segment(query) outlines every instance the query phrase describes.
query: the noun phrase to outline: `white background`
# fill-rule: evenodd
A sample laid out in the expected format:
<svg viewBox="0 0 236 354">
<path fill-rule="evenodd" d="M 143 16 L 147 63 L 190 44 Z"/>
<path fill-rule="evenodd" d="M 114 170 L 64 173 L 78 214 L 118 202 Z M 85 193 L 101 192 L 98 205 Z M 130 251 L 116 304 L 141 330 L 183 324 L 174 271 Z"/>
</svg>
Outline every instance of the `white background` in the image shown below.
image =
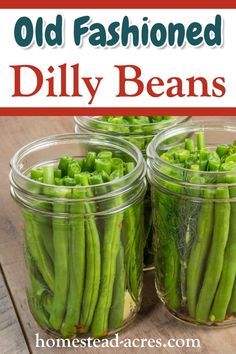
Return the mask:
<svg viewBox="0 0 236 354">
<path fill-rule="evenodd" d="M 167 10 L 154 9 L 110 10 L 82 10 L 78 9 L 70 10 L 0 10 L 0 107 L 236 107 L 236 10 L 208 10 L 204 9 L 192 10 L 175 9 Z M 143 24 L 142 17 L 147 16 L 152 24 L 160 22 L 166 25 L 170 22 L 181 22 L 187 25 L 195 21 L 200 22 L 203 26 L 214 21 L 217 14 L 221 14 L 223 21 L 223 46 L 219 48 L 211 48 L 206 45 L 194 48 L 187 44 L 182 48 L 157 48 L 153 46 L 136 48 L 132 47 L 126 48 L 119 46 L 112 48 L 93 48 L 86 40 L 81 48 L 75 45 L 73 35 L 74 20 L 79 16 L 89 15 L 93 22 L 99 22 L 106 25 L 114 21 L 121 21 L 126 14 L 133 24 Z M 213 78 L 220 76 L 225 77 L 226 94 L 222 98 L 206 97 L 195 97 L 169 98 L 165 95 L 155 98 L 148 95 L 145 90 L 139 97 L 122 98 L 116 97 L 118 93 L 118 71 L 113 65 L 131 64 L 139 66 L 142 70 L 142 80 L 145 84 L 149 78 L 156 76 L 161 77 L 164 81 L 173 76 L 178 76 L 183 79 L 185 93 L 189 92 L 186 78 L 193 76 L 202 76 L 208 79 L 210 87 Z M 10 65 L 18 65 L 22 64 L 33 65 L 41 69 L 45 79 L 51 76 L 46 69 L 51 65 L 55 67 L 55 75 L 56 93 L 60 91 L 60 76 L 57 66 L 65 63 L 69 66 L 79 63 L 81 76 L 97 77 L 95 76 L 104 76 L 92 105 L 88 104 L 90 96 L 83 82 L 80 82 L 82 97 L 47 97 L 47 84 L 46 80 L 39 93 L 32 97 L 12 97 L 14 90 L 14 72 Z M 42 16 L 46 23 L 55 22 L 57 13 L 64 17 L 64 46 L 60 48 L 51 48 L 46 45 L 41 49 L 34 44 L 30 48 L 24 49 L 18 46 L 14 38 L 14 27 L 18 17 L 27 16 L 35 23 L 38 17 Z M 32 90 L 34 78 L 32 75 L 24 75 L 23 90 Z M 72 73 L 68 69 L 67 86 L 68 93 L 72 93 Z"/>
</svg>

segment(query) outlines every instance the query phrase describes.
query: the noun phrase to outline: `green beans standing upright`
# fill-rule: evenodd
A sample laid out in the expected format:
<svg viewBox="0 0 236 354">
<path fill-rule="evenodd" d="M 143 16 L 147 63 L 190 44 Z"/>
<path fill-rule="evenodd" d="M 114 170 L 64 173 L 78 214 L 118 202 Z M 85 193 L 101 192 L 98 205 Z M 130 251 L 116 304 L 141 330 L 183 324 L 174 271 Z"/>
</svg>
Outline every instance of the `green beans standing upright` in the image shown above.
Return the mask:
<svg viewBox="0 0 236 354">
<path fill-rule="evenodd" d="M 73 338 L 78 335 L 82 337 L 87 336 L 101 337 L 121 328 L 137 313 L 140 303 L 142 282 L 143 230 L 143 198 L 145 193 L 144 166 L 140 158 L 139 169 L 135 169 L 139 151 L 128 144 L 134 151 L 134 155 L 119 150 L 100 150 L 100 146 L 96 146 L 83 157 L 65 156 L 60 158 L 58 163 L 54 162 L 36 164 L 31 171 L 27 170 L 27 182 L 30 189 L 27 193 L 27 207 L 23 206 L 26 228 L 25 247 L 26 263 L 29 274 L 28 298 L 32 312 L 39 324 L 53 333 L 65 338 Z M 130 223 L 131 229 L 125 226 L 125 219 Z M 128 244 L 132 248 L 127 250 Z"/>
<path fill-rule="evenodd" d="M 231 144 L 219 144 L 214 151 L 210 140 L 208 148 L 206 143 L 203 129 L 196 133 L 190 129 L 191 133 L 184 135 L 187 136 L 184 143 L 177 139 L 177 145 L 171 144 L 170 150 L 162 151 L 168 144 L 170 135 L 166 131 L 166 141 L 159 135 L 150 146 L 149 152 L 153 158 L 148 160 L 149 178 L 152 185 L 154 224 L 156 232 L 155 241 L 156 263 L 156 281 L 159 294 L 170 310 L 182 319 L 201 324 L 218 325 L 234 318 L 236 309 L 236 265 L 235 261 L 236 253 L 235 203 L 236 193 L 236 141 Z M 157 154 L 160 158 L 154 159 Z"/>
</svg>

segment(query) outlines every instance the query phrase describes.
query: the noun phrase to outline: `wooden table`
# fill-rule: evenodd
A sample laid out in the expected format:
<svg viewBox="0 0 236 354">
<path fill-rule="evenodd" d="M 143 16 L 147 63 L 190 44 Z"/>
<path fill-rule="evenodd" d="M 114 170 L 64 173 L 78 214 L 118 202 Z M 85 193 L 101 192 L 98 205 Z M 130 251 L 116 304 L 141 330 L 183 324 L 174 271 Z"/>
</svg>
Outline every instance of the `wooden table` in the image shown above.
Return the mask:
<svg viewBox="0 0 236 354">
<path fill-rule="evenodd" d="M 35 348 L 35 334 L 39 333 L 40 338 L 45 339 L 49 338 L 38 326 L 32 317 L 28 307 L 25 292 L 25 277 L 23 259 L 21 231 L 22 227 L 20 215 L 16 206 L 9 193 L 9 185 L 8 178 L 10 158 L 21 146 L 43 136 L 57 133 L 72 132 L 74 128 L 73 118 L 67 117 L 0 117 L 0 193 L 1 197 L 0 220 L 0 346 L 0 354 L 31 353 L 77 353 L 78 349 L 60 348 Z M 174 319 L 156 299 L 152 281 L 152 273 L 145 277 L 146 290 L 142 310 L 133 324 L 120 334 L 120 339 L 149 338 L 155 339 L 160 338 L 166 343 L 171 338 L 198 338 L 201 343 L 201 348 L 172 348 L 164 347 L 160 349 L 142 348 L 135 348 L 125 349 L 121 347 L 113 349 L 93 348 L 79 349 L 86 353 L 118 353 L 157 353 L 190 353 L 197 352 L 206 354 L 211 353 L 222 353 L 227 354 L 236 353 L 236 327 L 221 329 L 210 329 L 186 325 Z"/>
</svg>

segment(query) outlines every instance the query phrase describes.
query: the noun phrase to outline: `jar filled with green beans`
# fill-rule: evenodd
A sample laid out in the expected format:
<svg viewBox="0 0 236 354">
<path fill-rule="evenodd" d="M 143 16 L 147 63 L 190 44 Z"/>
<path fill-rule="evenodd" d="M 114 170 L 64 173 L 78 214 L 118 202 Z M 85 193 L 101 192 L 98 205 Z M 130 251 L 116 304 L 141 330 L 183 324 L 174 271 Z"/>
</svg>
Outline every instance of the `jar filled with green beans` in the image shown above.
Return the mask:
<svg viewBox="0 0 236 354">
<path fill-rule="evenodd" d="M 211 326 L 231 325 L 236 323 L 236 207 L 236 121 L 231 121 L 210 119 L 206 121 L 196 121 L 171 128 L 156 136 L 148 147 L 147 154 L 148 178 L 151 185 L 152 201 L 155 234 L 154 239 L 156 278 L 156 286 L 159 297 L 172 314 L 182 320 L 193 323 Z"/>
<path fill-rule="evenodd" d="M 143 269 L 144 227 L 143 219 L 144 197 L 146 192 L 145 163 L 141 153 L 135 146 L 122 139 L 100 135 L 92 136 L 88 134 L 65 134 L 48 137 L 34 142 L 20 149 L 11 160 L 10 180 L 12 197 L 20 205 L 24 221 L 24 250 L 28 281 L 27 291 L 30 308 L 34 317 L 40 326 L 50 333 L 62 338 L 89 337 L 104 337 L 120 330 L 134 318 L 140 307 Z"/>
<path fill-rule="evenodd" d="M 145 159 L 146 159 L 146 148 L 155 135 L 159 133 L 162 130 L 170 126 L 189 120 L 190 117 L 184 116 L 128 116 L 95 116 L 91 117 L 75 117 L 75 132 L 89 132 L 93 134 L 102 133 L 120 137 L 133 143 L 140 149 Z M 145 199 L 144 217 L 145 223 L 145 232 L 146 242 L 144 252 L 144 270 L 153 269 L 153 258 L 152 237 L 153 233 L 151 212 L 150 189 L 148 188 Z"/>
</svg>

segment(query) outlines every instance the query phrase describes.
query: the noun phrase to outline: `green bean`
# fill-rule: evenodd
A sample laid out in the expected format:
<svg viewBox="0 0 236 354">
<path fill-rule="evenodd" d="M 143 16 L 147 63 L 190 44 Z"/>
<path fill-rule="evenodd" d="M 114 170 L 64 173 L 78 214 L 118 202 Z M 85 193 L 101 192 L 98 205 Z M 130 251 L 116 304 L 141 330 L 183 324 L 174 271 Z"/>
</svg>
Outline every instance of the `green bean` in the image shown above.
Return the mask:
<svg viewBox="0 0 236 354">
<path fill-rule="evenodd" d="M 125 210 L 124 214 L 123 223 L 123 234 L 122 239 L 124 246 L 125 266 L 127 278 L 127 286 L 132 297 L 137 302 L 140 294 L 140 283 L 142 279 L 142 263 L 143 251 L 146 240 L 143 236 L 144 235 L 143 224 L 140 220 L 142 220 L 144 210 L 143 209 L 143 203 L 139 202 L 138 204 L 131 206 Z M 130 172 L 134 169 L 135 165 L 132 161 L 125 164 L 125 169 L 126 173 Z"/>
<path fill-rule="evenodd" d="M 86 256 L 86 267 L 84 288 L 81 314 L 79 324 L 80 328 L 79 329 L 81 333 L 86 333 L 90 326 L 93 318 L 98 296 L 100 281 L 101 266 L 100 243 L 100 239 L 95 219 L 91 214 L 94 208 L 95 207 L 87 203 L 85 205 L 85 212 L 88 214 L 85 220 L 86 240 L 85 238 Z M 80 176 L 81 181 L 81 185 L 85 186 L 89 185 L 88 180 L 88 176 L 84 174 Z M 91 194 L 91 190 L 89 193 Z"/>
<path fill-rule="evenodd" d="M 229 146 L 224 144 L 219 144 L 216 149 L 216 151 L 219 157 L 221 158 L 229 152 Z"/>
<path fill-rule="evenodd" d="M 25 222 L 27 226 L 28 232 L 28 246 L 32 256 L 36 262 L 41 273 L 49 287 L 53 292 L 54 286 L 54 273 L 52 261 L 53 261 L 53 252 L 51 248 L 52 244 L 51 237 L 51 224 L 47 217 L 42 215 L 34 214 L 25 210 L 24 213 Z M 34 177 L 35 178 L 39 176 L 43 178 L 43 183 L 53 183 L 54 179 L 54 168 L 51 164 L 50 166 L 45 166 L 41 169 L 34 169 L 33 172 L 31 170 L 31 178 Z M 35 206 L 39 209 L 43 211 L 49 211 L 50 207 L 48 204 L 40 202 Z M 48 188 L 46 187 L 42 189 L 44 193 L 48 193 Z M 48 238 L 48 243 L 46 242 L 46 238 Z M 38 192 L 40 194 L 41 187 Z"/>
<path fill-rule="evenodd" d="M 106 221 L 105 226 L 103 241 L 102 254 L 102 266 L 101 281 L 98 300 L 95 311 L 91 328 L 92 333 L 95 337 L 99 337 L 107 335 L 108 329 L 108 320 L 109 312 L 112 301 L 112 290 L 113 288 L 116 270 L 116 260 L 119 247 L 121 227 L 122 222 L 123 218 L 123 213 L 116 213 L 113 215 L 109 215 Z"/>
<path fill-rule="evenodd" d="M 195 147 L 194 140 L 190 138 L 186 138 L 185 141 L 185 149 L 190 151 L 191 152 L 195 151 Z"/>
<path fill-rule="evenodd" d="M 180 266 L 180 281 L 181 303 L 182 306 L 186 306 L 187 300 L 187 275 L 191 250 L 193 242 L 196 238 L 197 234 L 197 228 L 198 218 L 200 207 L 199 203 L 194 203 L 188 198 L 181 198 L 178 209 L 178 213 L 180 218 L 179 233 L 179 244 Z M 195 197 L 199 197 L 201 192 L 197 185 L 196 188 L 190 188 L 186 187 L 184 192 L 188 196 Z M 205 182 L 205 179 L 197 175 L 193 175 L 195 176 L 190 177 L 189 182 L 192 184 L 201 184 Z M 194 168 L 192 164 L 191 169 Z"/>
<path fill-rule="evenodd" d="M 48 292 L 46 295 L 48 296 L 44 296 L 43 301 L 43 308 L 46 313 L 47 313 L 48 317 L 49 318 L 52 306 L 53 298 L 53 294 L 52 294 Z M 50 328 L 50 323 L 49 326 Z"/>
<path fill-rule="evenodd" d="M 32 168 L 30 172 L 30 178 L 37 181 L 39 179 L 43 177 L 43 169 L 41 168 Z"/>
<path fill-rule="evenodd" d="M 203 131 L 196 133 L 197 137 L 197 146 L 199 151 L 203 150 L 205 148 L 204 133 Z"/>
<path fill-rule="evenodd" d="M 54 250 L 53 245 L 52 228 L 52 224 L 51 220 L 49 216 L 45 215 L 34 214 L 32 218 L 33 224 L 37 234 L 40 239 L 42 250 L 42 252 L 46 252 L 48 257 L 50 258 L 52 265 L 52 269 L 54 266 Z M 43 211 L 47 212 L 50 210 L 47 205 L 44 204 L 46 203 L 37 203 L 37 208 Z M 54 270 L 53 268 L 53 272 L 54 274 Z"/>
<path fill-rule="evenodd" d="M 214 226 L 212 242 L 210 251 L 206 267 L 206 270 L 202 285 L 199 296 L 196 309 L 196 320 L 199 322 L 207 322 L 211 308 L 217 288 L 221 275 L 223 267 L 225 247 L 227 242 L 229 232 L 230 212 L 230 203 L 226 201 L 229 197 L 229 192 L 227 187 L 218 187 L 216 190 L 216 199 L 224 199 L 222 202 L 217 201 L 215 204 L 214 221 Z"/>
<path fill-rule="evenodd" d="M 27 245 L 30 253 L 32 257 L 36 263 L 39 270 L 46 283 L 51 290 L 54 291 L 54 285 L 55 287 L 54 278 L 53 267 L 50 259 L 43 249 L 43 246 L 41 242 L 42 236 L 46 238 L 46 235 L 41 235 L 40 230 L 38 227 L 37 222 L 34 221 L 33 215 L 31 212 L 24 210 L 24 218 L 26 227 L 26 231 Z"/>
<path fill-rule="evenodd" d="M 69 163 L 67 170 L 68 170 L 68 177 L 73 178 L 74 178 L 75 174 L 79 174 L 81 172 L 81 168 L 77 161 L 73 161 L 75 162 Z"/>
<path fill-rule="evenodd" d="M 143 203 L 139 204 L 140 205 L 133 206 L 133 213 L 136 208 L 136 213 L 134 216 L 136 223 L 135 239 L 134 245 L 131 250 L 130 272 L 130 276 L 129 276 L 131 292 L 133 299 L 136 303 L 139 301 L 143 278 L 143 252 L 145 244 L 144 236 L 143 238 L 145 225 L 139 221 L 142 220 L 144 209 Z"/>
<path fill-rule="evenodd" d="M 143 213 L 143 203 L 140 203 L 131 207 L 130 207 L 125 211 L 124 216 L 123 225 L 124 223 L 124 235 L 123 239 L 125 254 L 125 265 L 127 277 L 127 286 L 132 297 L 134 301 L 138 301 L 140 293 L 140 283 L 142 280 L 142 263 L 143 251 L 145 243 L 145 240 L 143 236 L 144 232 L 143 227 L 143 223 L 140 223 Z"/>
<path fill-rule="evenodd" d="M 79 202 L 70 206 L 70 213 L 72 216 L 70 220 L 70 226 L 71 232 L 70 236 L 69 259 L 69 288 L 66 307 L 66 314 L 61 328 L 61 332 L 65 338 L 66 337 L 71 336 L 76 333 L 77 329 L 76 325 L 78 325 L 81 311 L 81 307 L 83 295 L 84 278 L 85 268 L 85 237 L 84 208 L 81 201 L 77 201 Z M 72 198 L 80 199 L 85 197 L 85 191 L 78 189 L 74 189 L 72 193 Z"/>
<path fill-rule="evenodd" d="M 104 151 L 100 151 L 97 155 L 97 158 L 102 159 L 112 159 L 112 153 L 111 151 L 103 150 Z"/>
<path fill-rule="evenodd" d="M 124 261 L 124 249 L 122 244 L 120 241 L 119 249 L 116 262 L 116 273 L 115 277 L 114 284 L 112 299 L 112 303 L 110 308 L 109 317 L 109 329 L 117 329 L 121 327 L 123 322 L 123 317 L 125 297 L 126 281 Z"/>
<path fill-rule="evenodd" d="M 228 306 L 227 313 L 228 315 L 232 315 L 232 314 L 236 313 L 236 282 L 234 279 L 234 285 L 232 291 L 231 298 Z"/>
<path fill-rule="evenodd" d="M 68 186 L 75 186 L 76 184 L 76 183 L 75 179 L 67 176 L 66 176 L 64 177 L 63 178 L 63 185 Z"/>
<path fill-rule="evenodd" d="M 51 259 L 52 263 L 54 263 L 54 250 L 53 246 L 52 227 L 52 223 L 49 217 L 45 215 L 36 214 L 33 216 L 34 222 L 34 227 L 35 227 L 45 249 Z M 52 165 L 47 165 L 42 168 L 42 173 L 43 183 L 50 185 L 53 185 L 55 180 L 54 175 L 55 175 L 54 166 Z M 52 207 L 50 203 L 46 202 L 37 203 L 37 209 L 47 213 L 52 211 Z M 50 196 L 51 191 L 51 187 L 44 187 L 42 190 L 43 194 Z"/>
<path fill-rule="evenodd" d="M 204 269 L 205 263 L 211 240 L 213 228 L 214 206 L 213 202 L 207 199 L 213 198 L 214 194 L 213 190 L 207 189 L 204 193 L 205 200 L 201 206 L 198 218 L 197 233 L 192 246 L 188 264 L 187 273 L 187 295 L 188 309 L 190 316 L 194 318 L 195 316 L 196 307 L 198 292 L 200 288 L 200 284 Z"/>
<path fill-rule="evenodd" d="M 111 164 L 110 160 L 106 159 L 104 159 L 98 158 L 100 159 L 95 159 L 95 168 L 97 172 L 101 172 L 103 171 L 107 173 L 109 176 L 111 173 Z"/>
<path fill-rule="evenodd" d="M 43 167 L 43 182 L 47 184 L 52 184 L 50 185 L 54 184 L 54 166 L 52 165 L 47 165 Z"/>
<path fill-rule="evenodd" d="M 168 305 L 176 309 L 180 308 L 181 299 L 179 286 L 178 285 L 180 281 L 180 251 L 178 248 L 180 237 L 180 227 L 177 210 L 179 210 L 180 204 L 179 198 L 176 194 L 183 194 L 184 192 L 183 188 L 177 184 L 172 182 L 167 181 L 163 181 L 163 187 L 168 189 L 172 195 L 166 196 L 164 192 L 160 192 L 160 210 L 162 210 L 160 222 L 166 223 L 168 226 L 168 233 L 162 236 L 166 239 L 163 246 L 167 248 L 163 252 L 167 255 L 168 249 L 170 253 L 171 262 L 166 261 L 168 265 L 167 269 L 165 273 L 165 286 L 167 286 L 168 292 L 167 297 L 168 301 Z M 161 230 L 164 225 L 165 224 L 161 225 Z M 164 212 L 163 208 L 167 208 Z"/>
<path fill-rule="evenodd" d="M 99 295 L 98 300 L 95 311 L 93 321 L 91 326 L 92 334 L 96 337 L 100 337 L 106 335 L 108 331 L 108 319 L 110 307 L 111 308 L 113 287 L 115 278 L 116 268 L 116 260 L 119 249 L 120 239 L 123 217 L 123 212 L 116 212 L 108 216 L 105 221 L 102 251 L 101 281 L 99 291 Z M 113 179 L 119 178 L 121 171 L 119 170 L 114 170 L 110 176 L 112 180 Z M 117 197 L 115 201 L 112 202 L 112 206 L 119 205 L 120 201 L 120 197 Z"/>
<path fill-rule="evenodd" d="M 29 288 L 28 295 L 29 299 L 30 307 L 35 318 L 40 324 L 41 325 L 47 327 L 45 328 L 50 328 L 49 317 L 48 313 L 47 312 L 43 303 L 45 300 L 44 296 L 46 296 L 45 294 L 46 290 L 45 288 L 39 288 L 37 292 L 35 292 L 35 288 L 37 286 L 36 284 L 37 280 L 35 278 L 34 281 L 31 277 L 31 286 L 34 290 L 30 289 Z M 48 293 L 47 294 L 47 296 L 50 296 Z"/>
<path fill-rule="evenodd" d="M 62 172 L 62 176 L 60 177 L 64 177 L 64 176 L 68 175 L 68 168 L 69 164 L 73 161 L 73 158 L 69 156 L 65 156 L 61 158 L 59 162 L 58 169 L 60 169 Z"/>
<path fill-rule="evenodd" d="M 87 261 L 86 268 L 86 277 L 85 281 L 83 298 L 81 318 L 79 323 L 81 328 L 80 329 L 80 333 L 86 333 L 90 327 L 93 317 L 97 301 L 99 290 L 101 266 L 100 251 L 100 243 L 99 236 L 95 222 L 91 217 L 87 217 L 89 218 L 85 221 L 86 225 L 86 257 Z"/>
<path fill-rule="evenodd" d="M 230 225 L 229 232 L 229 236 L 225 252 L 223 268 L 220 281 L 217 290 L 213 305 L 211 310 L 210 319 L 212 321 L 220 322 L 224 320 L 227 312 L 227 307 L 229 313 L 231 305 L 230 301 L 236 275 L 236 221 L 236 204 L 232 202 L 231 206 Z M 230 197 L 235 199 L 236 195 L 236 187 L 230 187 Z M 233 177 L 233 181 L 231 178 L 230 182 L 236 182 L 235 177 Z"/>
<path fill-rule="evenodd" d="M 96 153 L 91 151 L 89 152 L 88 152 L 85 162 L 85 170 L 91 172 L 94 170 L 95 161 L 96 157 Z"/>
<path fill-rule="evenodd" d="M 25 257 L 26 263 L 30 280 L 30 285 L 28 289 L 28 297 L 31 309 L 34 316 L 42 326 L 50 327 L 49 320 L 49 316 L 45 304 L 52 299 L 52 293 L 48 289 L 46 284 L 42 278 L 40 274 L 36 264 L 32 259 L 27 249 L 27 245 L 26 244 Z"/>
<path fill-rule="evenodd" d="M 155 245 L 156 260 L 155 261 L 157 270 L 160 274 L 165 291 L 166 301 L 169 306 L 174 309 L 178 309 L 180 305 L 180 296 L 179 285 L 180 267 L 179 254 L 177 246 L 178 238 L 178 232 L 177 219 L 175 215 L 176 205 L 177 207 L 177 201 L 176 197 L 172 195 L 168 197 L 162 192 L 156 190 L 153 195 L 153 203 L 159 207 L 154 209 L 154 225 L 157 225 L 158 236 L 159 238 L 159 243 Z M 169 188 L 174 189 L 174 186 L 169 185 Z"/>
<path fill-rule="evenodd" d="M 56 178 L 61 179 L 62 177 L 62 170 L 61 170 L 58 168 L 57 167 L 54 171 L 54 183 Z"/>
<path fill-rule="evenodd" d="M 144 265 L 147 267 L 151 265 L 153 265 L 153 237 L 153 223 L 151 209 L 151 197 L 150 188 L 148 187 L 144 200 L 144 214 L 145 228 L 144 226 L 145 234 L 145 238 L 144 259 Z"/>
<path fill-rule="evenodd" d="M 208 170 L 211 171 L 219 171 L 220 167 L 220 161 L 216 160 L 212 160 L 214 159 L 208 161 Z"/>
<path fill-rule="evenodd" d="M 54 294 L 51 313 L 50 318 L 50 322 L 53 329 L 60 330 L 64 317 L 66 309 L 66 304 L 68 289 L 68 275 L 69 271 L 68 262 L 68 247 L 70 235 L 70 228 L 68 219 L 64 216 L 55 216 L 52 221 L 53 225 L 53 234 L 54 256 L 55 278 L 55 285 Z M 64 213 L 68 212 L 68 204 L 64 201 L 58 201 L 54 203 L 53 210 L 54 214 L 60 213 Z M 69 196 L 68 189 L 64 188 L 58 189 L 55 193 L 54 191 L 54 196 L 58 198 L 65 198 Z"/>
</svg>

